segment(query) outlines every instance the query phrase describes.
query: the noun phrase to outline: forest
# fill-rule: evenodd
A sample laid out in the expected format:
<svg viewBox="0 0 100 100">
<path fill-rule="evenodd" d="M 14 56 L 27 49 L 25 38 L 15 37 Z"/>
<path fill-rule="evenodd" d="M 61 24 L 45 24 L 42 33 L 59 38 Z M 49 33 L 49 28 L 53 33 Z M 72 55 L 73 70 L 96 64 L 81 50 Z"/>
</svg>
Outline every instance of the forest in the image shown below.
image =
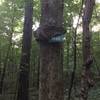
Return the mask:
<svg viewBox="0 0 100 100">
<path fill-rule="evenodd" d="M 99 63 L 100 57 L 100 0 L 0 0 L 0 100 L 100 100 L 100 61 Z"/>
</svg>

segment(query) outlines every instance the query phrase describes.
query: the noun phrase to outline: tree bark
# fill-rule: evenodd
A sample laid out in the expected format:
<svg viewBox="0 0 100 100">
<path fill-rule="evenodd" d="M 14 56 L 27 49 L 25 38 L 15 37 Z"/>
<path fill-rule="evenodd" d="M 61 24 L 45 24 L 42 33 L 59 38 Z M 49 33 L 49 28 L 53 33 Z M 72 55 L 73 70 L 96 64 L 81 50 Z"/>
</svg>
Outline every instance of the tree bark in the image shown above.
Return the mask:
<svg viewBox="0 0 100 100">
<path fill-rule="evenodd" d="M 90 88 L 93 84 L 93 82 L 91 78 L 91 65 L 93 61 L 93 59 L 91 53 L 91 44 L 90 46 L 91 42 L 91 33 L 89 27 L 89 25 L 91 21 L 93 11 L 94 3 L 95 5 L 95 0 L 85 0 L 85 7 L 83 13 L 83 70 L 82 74 L 81 87 L 81 95 L 80 100 L 87 100 L 88 98 L 88 92 Z"/>
<path fill-rule="evenodd" d="M 64 99 L 63 88 L 63 43 L 51 43 L 43 42 L 39 42 L 40 50 L 40 70 L 39 87 L 39 100 L 62 100 Z M 42 8 L 41 11 L 41 16 L 40 27 L 44 28 L 52 27 L 51 29 L 52 31 L 54 27 L 63 27 L 63 0 L 41 0 L 41 4 Z M 53 32 L 46 30 L 49 32 L 47 32 L 40 33 L 41 36 L 45 35 L 45 36 L 49 34 L 50 33 L 51 35 L 54 34 L 55 28 Z"/>
<path fill-rule="evenodd" d="M 32 20 L 33 6 L 33 0 L 26 0 L 25 3 L 25 19 L 24 23 L 23 36 L 22 47 L 22 51 L 20 65 L 19 80 L 18 87 L 18 91 L 17 100 L 29 100 L 29 90 L 28 92 L 29 86 L 29 76 L 30 62 L 30 55 L 31 47 L 32 33 Z"/>
<path fill-rule="evenodd" d="M 40 53 L 41 51 L 40 60 L 40 82 L 39 86 L 40 84 L 39 90 L 40 94 L 39 92 L 39 100 L 63 100 L 63 77 L 62 79 L 63 75 L 62 77 L 63 73 L 63 65 L 62 67 L 63 63 L 62 59 L 63 57 L 63 48 L 62 44 L 58 44 L 52 45 L 52 44 L 47 46 L 40 45 Z"/>
</svg>

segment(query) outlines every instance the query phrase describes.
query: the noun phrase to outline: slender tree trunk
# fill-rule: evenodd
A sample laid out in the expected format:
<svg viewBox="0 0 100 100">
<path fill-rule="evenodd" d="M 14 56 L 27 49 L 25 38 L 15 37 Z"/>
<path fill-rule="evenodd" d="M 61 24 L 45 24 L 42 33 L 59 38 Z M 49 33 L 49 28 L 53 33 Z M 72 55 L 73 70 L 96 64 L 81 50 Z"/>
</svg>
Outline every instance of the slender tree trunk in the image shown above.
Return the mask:
<svg viewBox="0 0 100 100">
<path fill-rule="evenodd" d="M 70 49 L 70 43 L 69 38 L 65 38 L 68 40 L 67 43 L 67 56 L 66 61 L 66 65 L 69 69 L 69 63 L 70 59 L 69 61 L 70 55 L 70 51 L 69 53 Z M 70 35 L 67 36 L 70 37 Z M 68 32 L 68 34 L 69 34 L 69 33 Z"/>
<path fill-rule="evenodd" d="M 68 96 L 68 100 L 72 99 L 71 98 L 71 94 L 74 83 L 76 71 L 77 63 L 77 44 L 76 46 L 77 40 L 77 29 L 79 25 L 79 21 L 82 14 L 83 6 L 83 2 L 82 0 L 81 8 L 80 9 L 78 21 L 75 29 L 74 28 L 73 37 L 73 46 L 74 44 L 73 50 L 74 62 L 73 71 L 72 72 L 70 84 Z"/>
<path fill-rule="evenodd" d="M 41 0 L 42 8 L 41 18 L 40 25 L 39 29 L 36 31 L 40 31 L 40 35 L 39 33 L 37 33 L 40 37 L 39 39 L 43 38 L 42 39 L 44 40 L 39 42 L 40 50 L 40 70 L 39 87 L 39 100 L 62 100 L 64 99 L 63 92 L 63 43 L 48 43 L 48 40 L 44 39 L 45 35 L 47 37 L 56 33 L 60 31 L 58 30 L 64 26 L 63 25 L 63 0 Z M 59 27 L 59 29 L 57 28 Z"/>
<path fill-rule="evenodd" d="M 91 65 L 93 61 L 93 59 L 91 53 L 91 44 L 90 46 L 91 42 L 90 44 L 91 40 L 91 33 L 89 29 L 89 25 L 91 21 L 92 14 L 94 5 L 95 4 L 95 0 L 85 0 L 85 7 L 83 13 L 83 70 L 82 74 L 81 87 L 81 95 L 80 100 L 87 100 L 88 96 L 88 92 L 90 88 L 93 84 L 93 81 L 91 79 Z"/>
<path fill-rule="evenodd" d="M 24 25 L 23 36 L 22 47 L 22 51 L 20 65 L 19 80 L 18 89 L 18 93 L 17 100 L 29 100 L 29 90 L 28 92 L 29 86 L 29 76 L 30 62 L 30 55 L 31 47 L 32 33 L 32 20 L 33 6 L 33 0 L 25 0 L 25 18 Z"/>
<path fill-rule="evenodd" d="M 37 76 L 37 89 L 39 89 L 39 82 L 40 70 L 40 56 L 38 56 L 38 63 Z"/>
</svg>

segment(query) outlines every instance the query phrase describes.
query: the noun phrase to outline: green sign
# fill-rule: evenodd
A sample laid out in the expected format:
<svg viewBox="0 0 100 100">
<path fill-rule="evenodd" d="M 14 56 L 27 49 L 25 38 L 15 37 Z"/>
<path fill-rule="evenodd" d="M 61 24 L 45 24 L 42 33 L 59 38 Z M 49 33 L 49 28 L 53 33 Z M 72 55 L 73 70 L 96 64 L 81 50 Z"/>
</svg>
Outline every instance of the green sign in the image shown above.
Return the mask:
<svg viewBox="0 0 100 100">
<path fill-rule="evenodd" d="M 49 41 L 49 43 L 61 43 L 65 41 L 65 35 L 63 34 L 58 34 L 60 35 L 53 36 Z"/>
</svg>

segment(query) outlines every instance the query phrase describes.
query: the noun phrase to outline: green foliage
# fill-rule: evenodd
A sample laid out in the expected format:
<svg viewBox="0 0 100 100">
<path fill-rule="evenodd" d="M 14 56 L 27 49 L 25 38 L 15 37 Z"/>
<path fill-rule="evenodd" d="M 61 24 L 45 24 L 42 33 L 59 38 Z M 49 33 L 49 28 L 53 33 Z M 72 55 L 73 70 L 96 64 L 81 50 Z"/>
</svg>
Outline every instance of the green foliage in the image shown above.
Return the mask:
<svg viewBox="0 0 100 100">
<path fill-rule="evenodd" d="M 13 27 L 12 45 L 11 47 L 9 59 L 13 57 L 13 61 L 9 61 L 8 63 L 12 63 L 11 62 L 15 65 L 12 66 L 16 68 L 15 69 L 16 73 L 19 65 L 21 51 L 22 39 L 23 28 L 24 14 L 24 0 L 0 0 L 0 69 L 4 66 L 4 62 L 9 44 L 9 40 L 12 33 L 12 29 Z M 66 75 L 68 75 L 70 76 L 73 69 L 73 34 L 74 30 L 73 25 L 73 21 L 75 16 L 79 16 L 79 12 L 81 5 L 82 0 L 65 0 L 64 7 L 64 26 L 66 29 L 66 40 L 64 44 L 64 79 L 66 79 L 66 81 L 69 81 L 70 77 L 67 78 Z M 32 75 L 31 80 L 34 79 L 36 80 L 37 79 L 38 69 L 39 51 L 38 45 L 33 36 L 31 55 L 31 77 Z M 91 40 L 92 48 L 92 52 L 96 60 L 96 62 L 100 67 L 100 60 L 99 62 L 100 56 L 100 27 L 99 28 L 97 31 L 93 31 L 92 34 L 92 42 Z M 82 32 L 78 32 L 77 35 L 77 64 L 76 77 L 80 78 L 81 69 L 82 67 Z M 33 16 L 33 24 L 35 25 L 36 22 L 39 22 L 40 18 L 41 11 L 40 0 L 34 0 L 33 9 L 34 7 Z M 99 25 L 100 26 L 100 8 L 100 4 L 96 4 L 93 15 L 91 26 L 92 27 Z M 90 92 L 89 97 L 90 99 L 88 100 L 99 100 L 100 96 L 100 89 L 98 88 L 99 86 L 97 88 L 93 88 Z M 93 66 L 93 71 L 98 71 L 96 70 L 95 69 L 95 62 Z M 82 23 L 81 21 L 79 27 L 82 27 Z M 97 72 L 93 72 L 96 74 L 97 76 Z M 13 20 L 14 17 L 14 22 Z M 8 68 L 9 70 L 9 65 Z M 78 80 L 80 80 L 79 78 Z M 1 2 L 2 1 L 4 2 Z M 11 56 L 12 55 L 14 56 Z M 36 78 L 33 78 L 34 77 Z"/>
</svg>

